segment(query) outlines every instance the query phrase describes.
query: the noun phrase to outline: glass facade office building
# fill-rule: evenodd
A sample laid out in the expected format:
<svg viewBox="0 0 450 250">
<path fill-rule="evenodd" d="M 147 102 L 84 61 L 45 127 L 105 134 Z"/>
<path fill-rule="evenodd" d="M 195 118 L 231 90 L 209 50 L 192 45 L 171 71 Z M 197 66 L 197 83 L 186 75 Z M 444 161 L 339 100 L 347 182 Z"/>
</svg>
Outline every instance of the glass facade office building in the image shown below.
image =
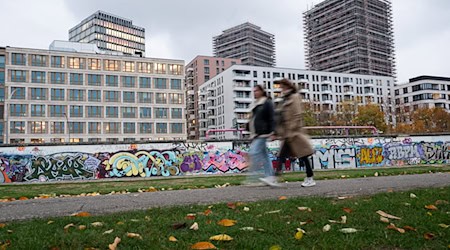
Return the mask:
<svg viewBox="0 0 450 250">
<path fill-rule="evenodd" d="M 130 55 L 136 55 L 145 56 L 145 29 L 134 25 L 131 20 L 100 11 L 96 12 L 71 29 L 69 31 L 69 41 L 74 42 L 92 43 L 97 45 L 99 49 L 107 51 L 115 51 Z"/>
</svg>

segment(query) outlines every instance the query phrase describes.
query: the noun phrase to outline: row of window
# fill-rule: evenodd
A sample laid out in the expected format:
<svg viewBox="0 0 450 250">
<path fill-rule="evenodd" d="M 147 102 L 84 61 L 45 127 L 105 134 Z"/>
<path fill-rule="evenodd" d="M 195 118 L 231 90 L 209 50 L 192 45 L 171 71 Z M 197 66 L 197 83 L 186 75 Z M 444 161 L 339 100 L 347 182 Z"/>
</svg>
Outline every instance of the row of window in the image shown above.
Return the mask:
<svg viewBox="0 0 450 250">
<path fill-rule="evenodd" d="M 136 103 L 136 96 L 138 103 L 145 103 L 150 104 L 154 103 L 159 104 L 184 104 L 184 94 L 174 93 L 156 93 L 148 92 L 118 91 L 110 91 L 104 90 L 102 95 L 102 90 L 87 90 L 87 101 L 94 102 L 101 102 L 103 97 L 103 102 L 113 102 Z M 74 89 L 52 89 L 50 91 L 50 100 L 55 101 L 86 101 L 86 90 Z M 48 100 L 48 93 L 49 89 L 45 88 L 29 88 L 28 100 Z M 26 87 L 12 87 L 10 95 L 13 100 L 26 100 Z M 4 98 L 4 94 L 0 89 L 0 98 Z"/>
<path fill-rule="evenodd" d="M 56 122 L 34 121 L 24 122 L 26 121 L 10 121 L 10 134 L 25 134 L 26 130 L 26 123 L 28 123 L 28 134 L 46 134 L 49 132 L 52 134 L 63 134 L 67 132 L 75 134 L 83 134 L 86 132 L 89 134 L 102 134 L 102 127 L 103 129 L 103 134 L 118 134 L 122 133 L 129 134 L 135 134 L 137 131 L 141 134 L 150 134 L 155 132 L 157 134 L 167 134 L 165 133 L 179 134 L 183 133 L 183 123 L 152 123 L 144 122 L 140 123 L 128 122 L 120 123 L 122 122 L 103 122 L 103 127 L 101 122 Z"/>
<path fill-rule="evenodd" d="M 119 71 L 128 72 L 149 73 L 164 74 L 179 75 L 183 75 L 183 65 L 175 64 L 144 62 L 126 61 L 107 59 L 73 57 L 57 56 L 50 56 L 50 66 L 54 68 L 87 69 L 92 70 Z M 28 57 L 29 59 L 28 66 L 44 67 L 48 67 L 48 55 L 29 54 Z M 27 65 L 27 55 L 23 53 L 11 53 L 11 65 L 20 65 L 24 66 Z"/>
<path fill-rule="evenodd" d="M 68 106 L 62 105 L 49 105 L 46 107 L 45 105 L 33 104 L 29 106 L 26 104 L 9 104 L 10 110 L 9 112 L 11 117 L 23 117 L 28 116 L 28 109 L 29 107 L 31 117 L 46 117 L 46 111 L 49 117 L 65 117 L 68 113 L 69 117 L 104 118 L 119 118 L 119 111 L 120 109 L 121 118 L 139 118 L 147 118 L 152 118 L 152 108 L 148 107 L 139 107 L 141 108 L 133 107 L 90 106 L 72 105 Z M 153 114 L 156 119 L 169 119 L 169 108 L 161 108 L 153 108 Z M 182 108 L 170 108 L 170 119 L 183 119 Z"/>
</svg>

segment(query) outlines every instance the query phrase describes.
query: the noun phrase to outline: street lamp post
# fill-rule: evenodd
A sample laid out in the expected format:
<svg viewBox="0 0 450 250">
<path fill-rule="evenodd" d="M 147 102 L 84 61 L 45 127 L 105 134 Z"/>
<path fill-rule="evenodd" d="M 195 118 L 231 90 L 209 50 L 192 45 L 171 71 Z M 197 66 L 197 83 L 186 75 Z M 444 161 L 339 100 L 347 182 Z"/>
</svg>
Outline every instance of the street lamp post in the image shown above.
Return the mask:
<svg viewBox="0 0 450 250">
<path fill-rule="evenodd" d="M 11 105 L 8 102 L 15 93 L 16 92 L 20 89 L 18 88 L 17 88 L 13 90 L 10 95 L 9 94 L 5 102 L 6 109 L 5 116 L 5 127 L 4 125 L 5 133 L 5 138 L 6 144 L 9 144 L 9 132 L 10 128 L 9 123 L 9 114 L 10 110 L 8 106 L 9 105 Z"/>
<path fill-rule="evenodd" d="M 68 121 L 68 117 L 66 113 L 64 111 L 63 115 L 65 116 L 67 125 L 68 137 L 69 137 L 68 142 L 70 143 L 71 138 L 70 129 L 69 123 Z"/>
</svg>

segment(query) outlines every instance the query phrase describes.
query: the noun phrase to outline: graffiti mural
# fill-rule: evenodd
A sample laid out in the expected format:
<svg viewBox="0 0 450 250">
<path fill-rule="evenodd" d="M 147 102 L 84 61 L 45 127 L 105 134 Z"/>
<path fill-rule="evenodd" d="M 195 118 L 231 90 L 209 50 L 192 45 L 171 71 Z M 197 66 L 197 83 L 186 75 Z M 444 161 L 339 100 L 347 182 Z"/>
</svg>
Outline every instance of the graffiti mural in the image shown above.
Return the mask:
<svg viewBox="0 0 450 250">
<path fill-rule="evenodd" d="M 247 155 L 249 147 L 249 142 L 230 142 L 188 142 L 132 144 L 49 146 L 31 147 L 3 147 L 0 156 L 0 183 L 23 182 L 42 182 L 68 180 L 79 180 L 113 178 L 144 178 L 158 176 L 164 177 L 197 174 L 219 174 L 244 172 L 249 166 Z M 422 137 L 394 138 L 388 137 L 364 138 L 312 139 L 316 152 L 311 156 L 314 169 L 336 169 L 411 165 L 426 164 L 450 164 L 450 136 L 440 136 L 441 141 L 433 141 L 433 137 L 426 138 Z M 275 167 L 280 145 L 279 141 L 267 143 L 269 155 Z"/>
</svg>

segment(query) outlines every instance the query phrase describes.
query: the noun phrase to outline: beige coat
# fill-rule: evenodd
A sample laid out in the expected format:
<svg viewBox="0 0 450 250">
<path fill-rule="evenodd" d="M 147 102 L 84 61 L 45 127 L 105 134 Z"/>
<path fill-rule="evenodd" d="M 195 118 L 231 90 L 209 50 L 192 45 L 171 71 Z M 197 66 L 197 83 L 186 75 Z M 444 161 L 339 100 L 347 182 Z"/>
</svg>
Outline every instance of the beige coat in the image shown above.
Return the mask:
<svg viewBox="0 0 450 250">
<path fill-rule="evenodd" d="M 283 102 L 277 106 L 277 112 L 280 112 L 282 123 L 277 125 L 276 129 L 276 133 L 283 141 L 283 143 L 289 143 L 290 149 L 291 149 L 292 157 L 302 157 L 311 155 L 315 152 L 311 145 L 309 137 L 305 134 L 302 128 L 303 126 L 303 108 L 301 95 L 297 93 L 293 93 Z"/>
</svg>

